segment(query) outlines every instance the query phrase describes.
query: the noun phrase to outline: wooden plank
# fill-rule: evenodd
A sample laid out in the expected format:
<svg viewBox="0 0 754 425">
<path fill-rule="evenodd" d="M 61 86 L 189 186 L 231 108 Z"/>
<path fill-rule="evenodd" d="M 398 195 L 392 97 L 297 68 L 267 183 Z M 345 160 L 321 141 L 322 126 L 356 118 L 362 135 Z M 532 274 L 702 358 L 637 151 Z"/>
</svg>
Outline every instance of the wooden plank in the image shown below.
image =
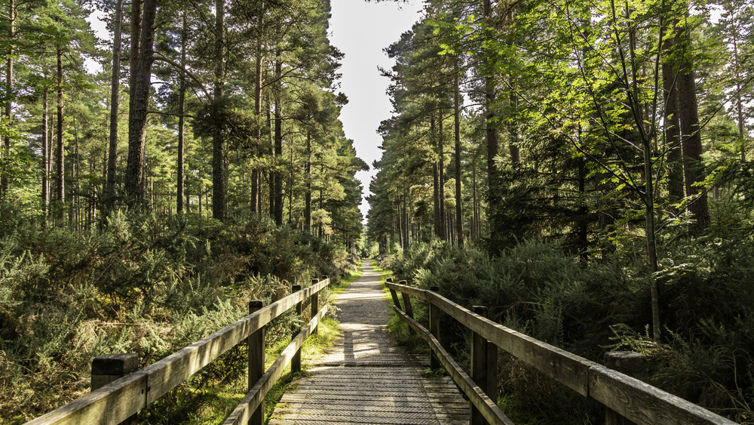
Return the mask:
<svg viewBox="0 0 754 425">
<path fill-rule="evenodd" d="M 440 361 L 448 372 L 453 380 L 467 396 L 473 405 L 477 407 L 489 424 L 504 425 L 515 425 L 510 420 L 484 392 L 480 387 L 473 382 L 440 344 L 438 340 L 427 330 L 400 310 L 394 308 L 394 311 L 404 320 L 423 338 L 432 346 L 432 350 L 436 352 Z"/>
<path fill-rule="evenodd" d="M 161 360 L 141 370 L 148 375 L 148 384 L 150 388 L 147 394 L 147 406 L 171 390 L 246 338 L 308 297 L 313 293 L 320 291 L 329 284 L 329 278 L 317 284 L 288 296 L 256 312 Z"/>
<path fill-rule="evenodd" d="M 430 302 L 464 325 L 524 362 L 534 367 L 539 371 L 585 396 L 589 395 L 589 384 L 588 373 L 590 368 L 598 364 L 549 344 L 540 341 L 494 322 L 481 316 L 475 315 L 467 309 L 433 292 L 427 291 L 427 296 Z"/>
<path fill-rule="evenodd" d="M 407 294 L 418 299 L 425 300 L 429 300 L 426 294 L 428 291 L 421 289 L 405 285 L 398 284 L 389 282 L 386 282 L 386 286 L 391 289 Z"/>
<path fill-rule="evenodd" d="M 654 387 L 641 381 L 598 364 L 589 371 L 590 385 L 590 396 L 621 415 L 638 424 L 677 425 L 688 424 L 704 424 L 731 425 L 735 423 L 692 403 Z"/>
<path fill-rule="evenodd" d="M 313 330 L 329 309 L 326 303 L 321 310 L 291 342 L 262 377 L 249 392 L 226 420 L 223 425 L 246 425 L 250 418 L 252 413 L 264 402 L 264 398 L 275 383 L 282 373 L 286 365 L 291 361 L 295 354 L 301 347 L 306 339 L 310 336 Z"/>
<path fill-rule="evenodd" d="M 113 425 L 119 424 L 145 407 L 145 394 L 147 386 L 147 374 L 136 372 L 112 382 L 94 391 L 44 415 L 26 423 L 26 425 L 86 425 L 90 424 Z"/>
</svg>

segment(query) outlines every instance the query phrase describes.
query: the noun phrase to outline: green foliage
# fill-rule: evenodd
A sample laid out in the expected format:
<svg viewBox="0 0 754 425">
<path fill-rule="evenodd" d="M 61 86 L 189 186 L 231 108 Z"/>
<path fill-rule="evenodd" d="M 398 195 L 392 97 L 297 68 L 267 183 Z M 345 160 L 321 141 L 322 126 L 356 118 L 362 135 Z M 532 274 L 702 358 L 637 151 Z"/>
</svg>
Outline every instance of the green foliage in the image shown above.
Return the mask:
<svg viewBox="0 0 754 425">
<path fill-rule="evenodd" d="M 88 370 L 92 357 L 111 352 L 133 352 L 138 354 L 142 365 L 151 363 L 243 317 L 250 299 L 263 299 L 268 303 L 287 294 L 292 283 L 308 284 L 312 276 L 340 276 L 346 255 L 331 245 L 303 233 L 275 227 L 269 219 L 256 217 L 226 224 L 196 220 L 187 215 L 169 218 L 153 214 L 128 214 L 120 212 L 111 216 L 107 227 L 89 232 L 71 232 L 56 228 L 44 229 L 31 222 L 15 220 L 13 214 L 0 227 L 0 386 L 5 389 L 0 396 L 0 409 L 2 421 L 20 416 L 28 420 L 80 396 L 88 390 Z M 237 382 L 245 367 L 245 348 L 236 348 L 207 368 L 145 416 L 154 418 L 172 415 L 166 406 L 186 412 L 210 402 L 195 398 L 213 384 Z M 290 314 L 277 319 L 266 334 L 271 342 L 288 336 L 293 319 Z"/>
<path fill-rule="evenodd" d="M 740 422 L 750 423 L 753 416 L 750 406 L 754 397 L 754 358 L 754 323 L 750 313 L 754 298 L 750 283 L 754 268 L 754 251 L 751 232 L 740 232 L 735 236 L 728 230 L 720 229 L 728 238 L 705 237 L 694 239 L 678 236 L 665 244 L 665 260 L 658 275 L 666 330 L 671 337 L 667 345 L 658 345 L 644 332 L 651 320 L 646 283 L 640 277 L 647 274 L 646 265 L 618 251 L 610 263 L 585 262 L 580 257 L 566 252 L 558 245 L 536 240 L 524 241 L 494 258 L 475 247 L 457 248 L 444 243 L 415 244 L 392 264 L 397 279 L 404 279 L 419 287 L 439 286 L 441 294 L 466 307 L 485 305 L 489 307 L 488 317 L 504 325 L 600 363 L 606 350 L 629 349 L 647 354 L 652 365 L 650 383 Z M 507 355 L 500 353 L 501 405 L 525 423 L 552 423 L 548 417 L 579 424 L 584 415 L 596 415 L 597 407 Z M 468 360 L 467 330 L 453 321 L 443 322 L 443 343 L 462 364 Z M 406 340 L 415 340 L 401 324 L 390 322 L 395 334 Z M 421 305 L 413 307 L 417 319 L 426 322 L 425 309 Z M 569 406 L 566 412 L 556 406 Z M 683 234 L 685 227 L 673 231 Z"/>
</svg>

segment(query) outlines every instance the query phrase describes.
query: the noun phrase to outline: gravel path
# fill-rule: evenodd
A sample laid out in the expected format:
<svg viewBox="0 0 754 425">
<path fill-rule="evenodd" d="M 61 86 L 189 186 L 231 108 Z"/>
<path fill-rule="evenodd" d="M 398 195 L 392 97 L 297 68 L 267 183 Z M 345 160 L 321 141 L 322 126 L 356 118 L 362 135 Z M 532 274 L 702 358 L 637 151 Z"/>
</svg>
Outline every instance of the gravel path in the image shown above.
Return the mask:
<svg viewBox="0 0 754 425">
<path fill-rule="evenodd" d="M 379 273 L 372 270 L 368 261 L 362 265 L 363 275 L 335 299 L 342 335 L 316 366 L 308 370 L 310 376 L 295 381 L 279 403 L 269 423 L 273 425 L 282 424 L 460 424 L 468 422 L 468 407 L 450 378 L 428 378 L 423 375 L 424 367 L 417 360 L 395 344 L 386 327 L 391 313 L 379 284 Z"/>
</svg>

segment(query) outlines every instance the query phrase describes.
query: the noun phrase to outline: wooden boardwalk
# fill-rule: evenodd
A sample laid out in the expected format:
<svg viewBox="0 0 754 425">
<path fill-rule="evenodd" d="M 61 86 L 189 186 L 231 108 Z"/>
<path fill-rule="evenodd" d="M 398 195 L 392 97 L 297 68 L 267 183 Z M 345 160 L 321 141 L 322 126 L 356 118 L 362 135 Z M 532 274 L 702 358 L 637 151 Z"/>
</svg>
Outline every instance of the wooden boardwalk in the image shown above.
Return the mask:
<svg viewBox="0 0 754 425">
<path fill-rule="evenodd" d="M 385 327 L 389 319 L 389 310 L 379 286 L 379 273 L 375 272 L 365 262 L 363 276 L 352 284 L 336 300 L 342 336 L 316 367 L 308 369 L 308 376 L 294 382 L 275 409 L 269 424 L 339 424 L 468 424 L 469 407 L 449 377 L 430 378 L 423 375 L 429 359 L 422 360 L 410 355 L 394 344 Z"/>
</svg>

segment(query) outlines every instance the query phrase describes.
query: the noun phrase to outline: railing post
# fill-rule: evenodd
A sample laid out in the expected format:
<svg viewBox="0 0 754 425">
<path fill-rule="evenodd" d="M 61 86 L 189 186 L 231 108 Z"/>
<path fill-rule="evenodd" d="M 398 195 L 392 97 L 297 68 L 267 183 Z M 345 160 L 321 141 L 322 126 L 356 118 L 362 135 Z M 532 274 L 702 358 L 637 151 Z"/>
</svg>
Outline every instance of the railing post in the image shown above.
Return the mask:
<svg viewBox="0 0 754 425">
<path fill-rule="evenodd" d="M 315 293 L 311 295 L 311 318 L 315 318 L 319 311 L 319 306 L 318 297 L 319 293 Z M 320 280 L 315 277 L 312 281 L 312 286 L 316 285 Z M 318 326 L 313 329 L 312 334 L 313 335 L 317 334 Z"/>
<path fill-rule="evenodd" d="M 616 351 L 614 352 L 607 352 L 604 357 L 605 365 L 610 368 L 633 377 L 638 378 L 646 367 L 646 358 L 642 354 L 629 351 Z M 635 423 L 622 416 L 616 412 L 606 407 L 605 425 L 635 425 Z"/>
<path fill-rule="evenodd" d="M 403 298 L 404 306 L 404 311 L 409 317 L 413 319 L 414 317 L 412 307 L 410 300 L 410 297 L 408 293 L 403 292 L 402 294 Z M 402 285 L 408 286 L 408 284 L 406 280 L 402 280 L 398 283 Z"/>
<path fill-rule="evenodd" d="M 112 382 L 137 370 L 139 365 L 138 355 L 131 353 L 126 353 L 122 354 L 109 354 L 96 357 L 92 360 L 91 385 L 91 390 L 93 391 Z M 136 423 L 136 414 L 120 423 L 128 425 Z"/>
<path fill-rule="evenodd" d="M 429 305 L 429 328 L 430 332 L 433 336 L 439 340 L 440 318 L 440 312 L 439 308 L 432 303 L 430 298 Z M 433 370 L 439 369 L 442 366 L 434 351 L 430 350 L 430 368 Z M 439 291 L 439 287 L 435 286 L 431 286 L 430 289 L 431 291 L 436 293 Z"/>
<path fill-rule="evenodd" d="M 394 305 L 398 307 L 399 309 L 403 310 L 400 303 L 398 296 L 395 290 L 391 288 L 389 288 Z M 392 278 L 388 278 L 387 277 L 386 282 L 393 283 L 393 279 Z"/>
<path fill-rule="evenodd" d="M 487 340 L 482 336 L 472 331 L 471 346 L 471 379 L 491 398 L 493 402 L 497 403 L 497 346 Z M 471 406 L 471 410 L 470 425 L 476 425 L 488 424 L 487 422 L 476 407 Z M 481 316 L 485 316 L 487 312 L 487 307 L 483 306 L 473 306 L 471 311 Z"/>
<path fill-rule="evenodd" d="M 248 391 L 252 388 L 262 376 L 265 371 L 265 330 L 263 326 L 262 328 L 253 333 L 247 338 L 248 350 Z M 255 410 L 249 421 L 249 425 L 264 425 L 264 403 Z M 264 306 L 263 300 L 253 300 L 249 302 L 249 314 L 253 314 Z"/>
<path fill-rule="evenodd" d="M 291 373 L 297 373 L 301 371 L 301 348 L 294 354 L 294 355 L 291 361 Z M 301 318 L 302 308 L 303 302 L 296 303 L 296 314 L 300 322 Z M 301 326 L 295 326 L 293 330 L 293 339 L 301 330 Z M 301 285 L 292 285 L 292 293 L 295 293 L 301 290 Z"/>
</svg>

